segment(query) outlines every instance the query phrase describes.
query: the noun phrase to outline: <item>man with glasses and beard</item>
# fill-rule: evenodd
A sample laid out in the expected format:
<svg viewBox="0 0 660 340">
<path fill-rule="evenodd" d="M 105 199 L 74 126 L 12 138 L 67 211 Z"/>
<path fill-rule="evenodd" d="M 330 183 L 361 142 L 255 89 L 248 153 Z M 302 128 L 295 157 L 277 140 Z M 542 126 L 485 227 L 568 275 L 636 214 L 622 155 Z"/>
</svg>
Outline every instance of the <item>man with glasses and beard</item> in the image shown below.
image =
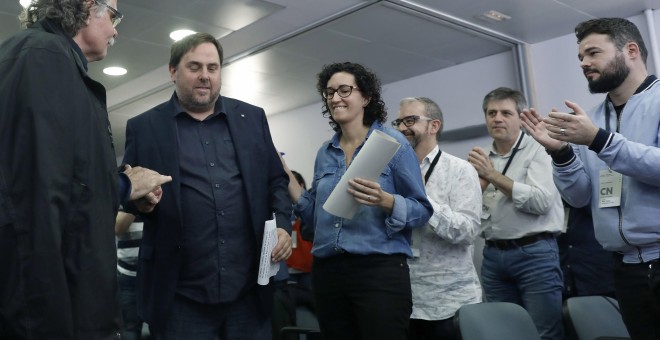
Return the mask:
<svg viewBox="0 0 660 340">
<path fill-rule="evenodd" d="M 473 244 L 480 231 L 482 200 L 481 188 L 476 170 L 468 162 L 440 150 L 438 144 L 444 124 L 442 112 L 435 102 L 426 97 L 402 98 L 398 117 L 391 124 L 403 133 L 415 151 L 425 182 L 427 197 L 433 208 L 433 215 L 425 226 L 412 230 L 412 242 L 413 258 L 408 259 L 412 292 L 413 309 L 410 322 L 409 339 L 430 340 L 456 339 L 453 321 L 453 316 L 460 307 L 466 304 L 481 302 L 482 292 L 477 273 L 473 261 Z"/>
<path fill-rule="evenodd" d="M 647 51 L 637 26 L 627 20 L 618 18 L 591 19 L 579 24 L 575 30 L 579 46 L 579 56 L 582 70 L 589 83 L 591 93 L 608 93 L 603 102 L 586 113 L 578 104 L 568 101 L 564 103 L 575 113 L 550 112 L 547 118 L 542 117 L 534 110 L 524 111 L 521 118 L 528 132 L 547 149 L 553 159 L 555 183 L 566 201 L 576 207 L 591 206 L 596 236 L 605 249 L 615 252 L 615 288 L 624 321 L 632 339 L 660 339 L 660 275 L 658 268 L 660 249 L 660 151 L 658 147 L 660 132 L 660 86 L 656 77 L 648 74 L 646 67 Z"/>
</svg>

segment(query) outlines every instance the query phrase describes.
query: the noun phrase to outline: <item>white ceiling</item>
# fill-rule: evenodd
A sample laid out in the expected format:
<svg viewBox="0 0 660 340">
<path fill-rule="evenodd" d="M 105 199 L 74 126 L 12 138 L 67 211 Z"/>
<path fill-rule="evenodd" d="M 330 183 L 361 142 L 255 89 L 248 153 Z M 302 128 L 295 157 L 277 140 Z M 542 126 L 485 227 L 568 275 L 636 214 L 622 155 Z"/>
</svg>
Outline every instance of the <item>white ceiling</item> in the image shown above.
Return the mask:
<svg viewBox="0 0 660 340">
<path fill-rule="evenodd" d="M 169 57 L 170 31 L 182 28 L 208 32 L 219 38 L 225 50 L 222 94 L 264 107 L 268 115 L 283 112 L 320 101 L 315 90 L 315 77 L 325 63 L 348 60 L 362 63 L 374 70 L 385 84 L 409 78 L 509 50 L 517 43 L 534 43 L 571 33 L 577 23 L 591 18 L 609 16 L 628 17 L 640 14 L 647 8 L 660 8 L 660 0 L 401 0 L 379 1 L 337 0 L 118 0 L 118 9 L 126 16 L 118 27 L 119 37 L 105 60 L 90 64 L 90 75 L 108 88 L 108 104 L 118 153 L 123 153 L 123 135 L 126 120 L 169 98 L 173 89 L 166 67 Z M 18 0 L 1 0 L 0 5 L 0 42 L 19 30 L 17 15 L 21 9 Z M 498 23 L 486 21 L 476 16 L 490 10 L 496 10 L 512 17 L 509 21 Z M 106 76 L 100 71 L 106 66 L 124 66 L 130 73 L 121 77 Z"/>
</svg>

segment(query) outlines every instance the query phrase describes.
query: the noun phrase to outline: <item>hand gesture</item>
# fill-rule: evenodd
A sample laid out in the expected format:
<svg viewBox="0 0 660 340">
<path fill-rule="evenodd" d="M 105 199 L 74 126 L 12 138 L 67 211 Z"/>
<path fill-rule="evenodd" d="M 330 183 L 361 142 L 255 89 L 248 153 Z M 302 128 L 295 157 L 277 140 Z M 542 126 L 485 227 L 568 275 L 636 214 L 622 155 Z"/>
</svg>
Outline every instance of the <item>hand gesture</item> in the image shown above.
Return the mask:
<svg viewBox="0 0 660 340">
<path fill-rule="evenodd" d="M 524 109 L 520 115 L 522 125 L 530 136 L 531 136 L 548 150 L 559 150 L 565 143 L 550 136 L 547 126 L 543 118 L 539 115 L 535 109 L 532 108 L 528 110 Z M 553 112 L 557 110 L 553 108 Z"/>
<path fill-rule="evenodd" d="M 378 206 L 389 212 L 392 211 L 394 204 L 394 196 L 382 190 L 381 186 L 378 182 L 359 178 L 356 178 L 349 180 L 349 187 L 347 191 L 354 196 L 354 199 L 359 203 L 370 206 Z"/>
<path fill-rule="evenodd" d="M 489 157 L 487 152 L 483 149 L 479 147 L 474 147 L 468 155 L 468 162 L 473 165 L 478 174 L 480 178 L 484 180 L 489 181 L 491 171 L 496 171 Z"/>
<path fill-rule="evenodd" d="M 279 262 L 288 259 L 292 253 L 292 241 L 291 237 L 286 230 L 280 228 L 276 228 L 277 236 L 277 243 L 273 249 L 271 255 L 271 262 Z"/>
<path fill-rule="evenodd" d="M 557 140 L 582 145 L 591 145 L 599 130 L 593 123 L 581 107 L 577 104 L 567 100 L 565 102 L 566 106 L 573 110 L 574 114 L 560 112 L 554 111 L 550 112 L 549 116 L 543 120 L 546 124 L 546 128 L 549 136 Z"/>
<path fill-rule="evenodd" d="M 125 167 L 124 173 L 129 177 L 131 184 L 131 189 L 130 199 L 135 200 L 144 197 L 155 190 L 163 184 L 172 181 L 172 177 L 162 175 L 152 170 L 141 167 L 136 167 L 134 168 L 127 164 Z"/>
</svg>

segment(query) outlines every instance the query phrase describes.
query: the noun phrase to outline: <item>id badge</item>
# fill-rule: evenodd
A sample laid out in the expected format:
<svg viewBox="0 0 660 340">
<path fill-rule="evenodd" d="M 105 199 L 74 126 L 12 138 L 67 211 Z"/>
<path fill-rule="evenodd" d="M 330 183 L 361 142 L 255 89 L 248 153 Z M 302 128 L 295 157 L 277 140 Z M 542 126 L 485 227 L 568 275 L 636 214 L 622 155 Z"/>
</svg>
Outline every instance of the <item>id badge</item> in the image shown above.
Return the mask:
<svg viewBox="0 0 660 340">
<path fill-rule="evenodd" d="M 486 205 L 482 205 L 482 209 L 481 218 L 482 220 L 486 220 L 490 218 L 490 208 Z"/>
<path fill-rule="evenodd" d="M 293 249 L 297 248 L 297 231 L 295 230 L 293 230 L 291 234 L 292 243 L 292 247 Z"/>
<path fill-rule="evenodd" d="M 616 207 L 620 206 L 621 200 L 622 179 L 622 175 L 610 169 L 605 170 L 601 170 L 599 177 L 599 208 Z"/>
<path fill-rule="evenodd" d="M 422 227 L 420 228 L 416 228 L 412 230 L 411 249 L 412 250 L 413 258 L 419 258 L 421 253 L 422 229 L 421 231 L 421 229 L 426 227 Z"/>
</svg>

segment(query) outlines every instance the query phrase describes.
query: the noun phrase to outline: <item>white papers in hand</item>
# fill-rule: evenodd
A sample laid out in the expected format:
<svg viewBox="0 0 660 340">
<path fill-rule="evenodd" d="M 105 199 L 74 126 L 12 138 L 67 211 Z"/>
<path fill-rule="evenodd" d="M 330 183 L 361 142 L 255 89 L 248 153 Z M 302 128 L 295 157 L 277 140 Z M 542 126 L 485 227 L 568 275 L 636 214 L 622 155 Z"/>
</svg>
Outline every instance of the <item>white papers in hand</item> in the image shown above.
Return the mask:
<svg viewBox="0 0 660 340">
<path fill-rule="evenodd" d="M 329 196 L 323 207 L 328 213 L 347 219 L 351 219 L 357 211 L 359 205 L 352 195 L 347 192 L 349 186 L 348 181 L 357 177 L 366 179 L 375 180 L 379 177 L 384 168 L 398 150 L 400 145 L 394 138 L 380 131 L 374 130 L 363 146 L 358 155 L 354 158 L 349 167 Z"/>
<path fill-rule="evenodd" d="M 274 219 L 265 222 L 264 235 L 262 245 L 259 268 L 258 279 L 258 285 L 267 285 L 269 282 L 269 278 L 277 274 L 280 264 L 271 262 L 271 258 L 272 250 L 277 243 L 278 239 L 276 229 L 276 223 Z"/>
</svg>

